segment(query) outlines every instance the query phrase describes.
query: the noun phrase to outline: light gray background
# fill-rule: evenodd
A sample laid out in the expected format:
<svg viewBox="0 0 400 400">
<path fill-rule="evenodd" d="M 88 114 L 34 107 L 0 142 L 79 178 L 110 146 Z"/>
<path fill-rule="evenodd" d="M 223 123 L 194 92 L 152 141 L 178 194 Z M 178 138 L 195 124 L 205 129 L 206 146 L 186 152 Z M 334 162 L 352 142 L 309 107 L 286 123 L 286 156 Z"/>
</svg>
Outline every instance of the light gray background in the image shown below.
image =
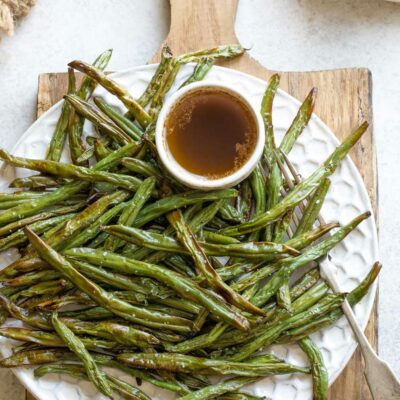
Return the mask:
<svg viewBox="0 0 400 400">
<path fill-rule="evenodd" d="M 399 311 L 400 267 L 398 258 L 400 227 L 400 180 L 399 176 L 400 144 L 400 5 L 378 0 L 240 0 L 235 31 L 244 46 L 251 47 L 250 53 L 267 67 L 278 70 L 315 70 L 357 66 L 367 67 L 372 71 L 374 88 L 374 121 L 378 155 L 380 221 L 380 252 L 384 268 L 380 279 L 379 320 L 379 353 L 394 366 L 396 372 L 400 375 L 400 315 Z M 0 146 L 9 150 L 35 119 L 37 84 L 37 77 L 40 72 L 56 72 L 65 70 L 67 62 L 78 57 L 89 62 L 104 49 L 113 48 L 115 52 L 109 69 L 118 70 L 145 63 L 152 55 L 166 35 L 169 24 L 169 5 L 167 0 L 38 0 L 37 7 L 17 26 L 15 36 L 0 41 Z M 9 371 L 0 371 L 0 399 L 23 400 L 24 390 Z"/>
</svg>

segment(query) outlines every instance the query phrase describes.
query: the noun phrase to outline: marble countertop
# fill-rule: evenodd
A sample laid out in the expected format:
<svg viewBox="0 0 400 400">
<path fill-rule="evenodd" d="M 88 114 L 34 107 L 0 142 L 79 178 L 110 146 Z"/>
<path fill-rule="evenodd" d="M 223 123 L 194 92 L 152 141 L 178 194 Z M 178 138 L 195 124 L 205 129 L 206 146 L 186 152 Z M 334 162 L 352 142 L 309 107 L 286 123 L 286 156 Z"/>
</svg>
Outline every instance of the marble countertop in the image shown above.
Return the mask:
<svg viewBox="0 0 400 400">
<path fill-rule="evenodd" d="M 268 68 L 279 70 L 318 70 L 345 67 L 367 67 L 372 71 L 375 137 L 378 156 L 381 260 L 384 266 L 380 279 L 379 302 L 379 353 L 400 373 L 400 315 L 398 311 L 400 280 L 397 252 L 399 248 L 400 220 L 400 178 L 396 178 L 399 158 L 400 136 L 400 5 L 378 0 L 240 0 L 236 25 L 237 35 L 244 46 L 251 48 L 250 53 Z M 67 62 L 75 58 L 91 60 L 104 49 L 114 48 L 110 69 L 117 70 L 146 63 L 166 35 L 169 23 L 169 6 L 167 0 L 39 0 L 37 5 L 25 19 L 17 25 L 15 36 L 0 40 L 0 146 L 9 150 L 35 119 L 37 84 L 37 77 L 40 72 L 56 72 L 65 70 Z M 21 400 L 25 398 L 24 390 L 9 371 L 0 370 L 0 400 Z"/>
</svg>

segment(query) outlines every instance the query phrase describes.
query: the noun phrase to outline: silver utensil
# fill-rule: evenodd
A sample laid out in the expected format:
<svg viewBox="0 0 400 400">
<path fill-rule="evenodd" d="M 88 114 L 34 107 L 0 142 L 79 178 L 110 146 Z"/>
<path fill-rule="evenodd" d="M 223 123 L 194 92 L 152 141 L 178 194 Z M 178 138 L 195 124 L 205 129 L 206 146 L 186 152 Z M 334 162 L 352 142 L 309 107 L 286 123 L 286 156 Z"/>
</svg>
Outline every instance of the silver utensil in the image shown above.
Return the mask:
<svg viewBox="0 0 400 400">
<path fill-rule="evenodd" d="M 369 387 L 374 400 L 400 400 L 400 382 L 387 362 L 381 359 L 375 352 L 357 321 L 350 305 L 346 299 L 342 304 L 342 308 L 361 350 L 365 363 L 364 373 Z M 316 261 L 319 266 L 321 275 L 327 282 L 334 292 L 341 292 L 335 272 L 337 267 L 332 263 L 328 254 Z M 284 152 L 280 152 L 276 159 L 287 184 L 290 190 L 295 186 L 293 181 L 297 184 L 301 182 L 301 178 Z M 304 211 L 304 203 L 299 203 L 300 212 Z M 319 223 L 324 224 L 323 218 L 319 215 L 318 219 Z M 280 154 L 286 165 L 282 162 Z"/>
<path fill-rule="evenodd" d="M 353 311 L 346 298 L 342 304 L 343 311 L 352 329 L 361 350 L 365 363 L 364 373 L 369 387 L 374 400 L 400 400 L 400 382 L 387 362 L 378 357 L 358 323 L 356 319 Z M 335 273 L 336 268 L 327 255 L 318 260 L 321 275 L 328 283 L 331 288 L 336 292 L 341 292 Z"/>
</svg>

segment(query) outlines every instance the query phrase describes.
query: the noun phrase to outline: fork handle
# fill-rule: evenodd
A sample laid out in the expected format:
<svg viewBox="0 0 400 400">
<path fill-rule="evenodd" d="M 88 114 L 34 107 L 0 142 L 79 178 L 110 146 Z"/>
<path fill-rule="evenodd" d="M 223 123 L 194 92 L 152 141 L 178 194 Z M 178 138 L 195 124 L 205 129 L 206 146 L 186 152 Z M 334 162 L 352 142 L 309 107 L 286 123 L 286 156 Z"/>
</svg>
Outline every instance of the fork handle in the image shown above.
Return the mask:
<svg viewBox="0 0 400 400">
<path fill-rule="evenodd" d="M 400 400 L 400 382 L 389 365 L 383 360 L 378 357 L 358 323 L 351 307 L 346 298 L 342 304 L 342 309 L 359 344 L 362 352 L 365 363 L 364 373 L 369 387 L 374 400 Z M 321 263 L 323 273 L 335 292 L 341 291 L 336 278 L 333 265 L 328 258 Z"/>
<path fill-rule="evenodd" d="M 360 346 L 365 363 L 365 368 L 364 372 L 372 395 L 375 400 L 400 400 L 400 382 L 389 365 L 385 361 L 378 357 L 368 341 L 364 333 L 357 322 L 354 313 L 347 300 L 345 300 L 342 305 L 343 310 Z"/>
</svg>

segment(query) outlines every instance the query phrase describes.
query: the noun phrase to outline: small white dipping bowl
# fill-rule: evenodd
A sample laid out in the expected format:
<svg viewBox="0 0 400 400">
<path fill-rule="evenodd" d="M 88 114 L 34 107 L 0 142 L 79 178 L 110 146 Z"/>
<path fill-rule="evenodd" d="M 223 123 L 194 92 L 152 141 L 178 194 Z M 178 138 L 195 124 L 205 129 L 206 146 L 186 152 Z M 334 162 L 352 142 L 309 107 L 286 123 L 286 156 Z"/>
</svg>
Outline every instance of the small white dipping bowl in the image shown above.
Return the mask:
<svg viewBox="0 0 400 400">
<path fill-rule="evenodd" d="M 157 121 L 155 135 L 156 146 L 161 160 L 164 165 L 171 174 L 177 179 L 189 187 L 206 191 L 221 188 L 227 188 L 236 185 L 248 176 L 256 166 L 262 155 L 265 142 L 265 138 L 264 125 L 259 110 L 259 105 L 255 105 L 247 97 L 230 85 L 222 84 L 215 82 L 197 82 L 188 85 L 177 91 L 166 101 L 161 110 Z M 186 94 L 211 88 L 230 94 L 237 98 L 247 105 L 254 119 L 257 130 L 257 140 L 253 150 L 247 161 L 238 169 L 231 174 L 220 178 L 214 179 L 191 173 L 181 166 L 174 158 L 168 146 L 166 138 L 166 133 L 165 123 L 170 111 Z"/>
</svg>

